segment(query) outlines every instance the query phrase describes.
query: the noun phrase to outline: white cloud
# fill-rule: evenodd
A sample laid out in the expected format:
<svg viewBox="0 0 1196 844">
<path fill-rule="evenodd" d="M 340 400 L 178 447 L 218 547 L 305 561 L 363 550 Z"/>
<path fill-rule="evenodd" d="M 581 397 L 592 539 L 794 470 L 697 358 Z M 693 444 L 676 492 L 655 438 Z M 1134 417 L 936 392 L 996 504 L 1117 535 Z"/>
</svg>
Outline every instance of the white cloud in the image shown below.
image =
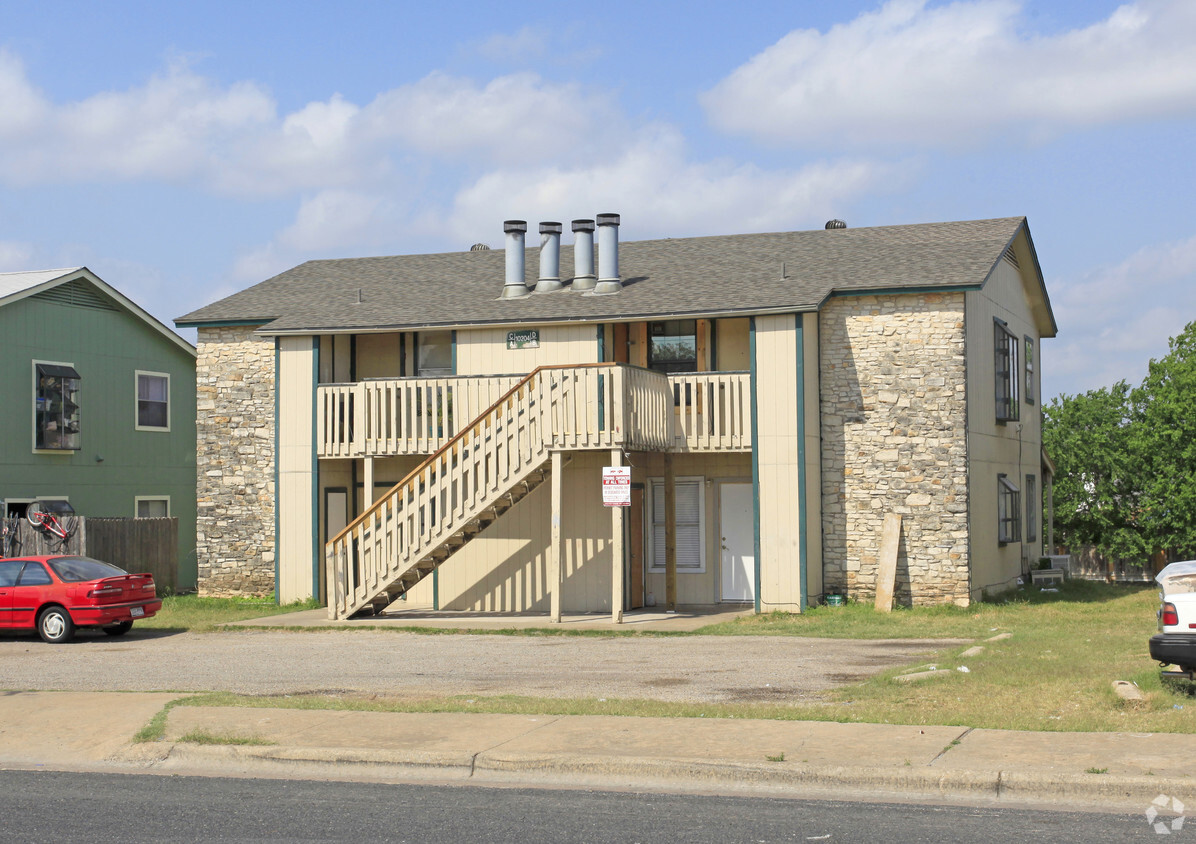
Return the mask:
<svg viewBox="0 0 1196 844">
<path fill-rule="evenodd" d="M 1038 140 L 1072 128 L 1196 113 L 1196 61 L 1192 61 L 1192 46 L 1196 41 L 1196 4 L 1186 0 L 1144 0 L 1118 8 L 1109 18 L 1080 29 L 1045 37 L 1024 30 L 1020 4 L 1009 0 L 973 0 L 928 8 L 926 0 L 891 0 L 881 8 L 826 31 L 795 30 L 739 68 L 701 98 L 711 121 L 722 129 L 751 135 L 777 144 L 824 148 L 846 144 L 863 148 L 901 143 L 936 147 L 979 143 L 1005 137 Z"/>
<path fill-rule="evenodd" d="M 541 160 L 566 160 L 572 156 L 592 156 L 600 153 L 604 143 L 626 130 L 626 122 L 610 95 L 577 85 L 548 83 L 532 72 L 500 76 L 482 87 L 467 79 L 434 73 L 415 83 L 381 94 L 365 111 L 372 136 L 400 141 L 406 148 L 422 154 L 471 163 L 529 164 Z"/>
<path fill-rule="evenodd" d="M 680 134 L 670 126 L 651 126 L 624 142 L 617 157 L 609 161 L 587 161 L 491 171 L 461 190 L 444 224 L 461 243 L 474 242 L 498 231 L 498 220 L 508 218 L 569 220 L 611 210 L 623 214 L 628 236 L 636 239 L 682 233 L 686 235 L 786 229 L 820 224 L 849 202 L 880 185 L 891 187 L 898 178 L 897 169 L 865 161 L 819 162 L 798 169 L 777 171 L 725 161 L 692 161 Z"/>
<path fill-rule="evenodd" d="M 0 272 L 16 272 L 39 269 L 32 265 L 33 255 L 33 249 L 29 244 L 15 241 L 0 241 Z"/>
<path fill-rule="evenodd" d="M 491 60 L 505 62 L 518 62 L 541 57 L 547 52 L 550 32 L 542 27 L 525 26 L 512 34 L 501 33 L 493 35 L 483 41 L 477 48 L 480 55 Z"/>
<path fill-rule="evenodd" d="M 1147 246 L 1116 265 L 1094 269 L 1077 278 L 1052 284 L 1052 303 L 1060 327 L 1058 339 L 1046 341 L 1044 352 L 1046 385 L 1055 392 L 1077 393 L 1125 380 L 1136 386 L 1146 374 L 1148 361 L 1168 354 L 1168 339 L 1180 333 L 1196 316 L 1196 235 L 1185 240 Z M 1143 309 L 1144 302 L 1159 303 Z"/>
<path fill-rule="evenodd" d="M 519 164 L 597 155 L 628 126 L 610 94 L 571 83 L 551 83 L 530 72 L 501 76 L 485 84 L 437 73 L 379 94 L 372 102 L 360 106 L 336 94 L 280 116 L 272 95 L 251 81 L 220 86 L 179 61 L 141 86 L 118 92 L 101 92 L 75 103 L 55 104 L 31 85 L 18 58 L 0 49 L 0 182 L 23 186 L 74 181 L 152 180 L 186 184 L 235 196 L 275 196 L 304 191 L 374 186 L 397 173 L 426 166 L 423 162 L 455 165 L 477 173 L 496 163 Z"/>
<path fill-rule="evenodd" d="M 0 179 L 17 184 L 101 178 L 113 179 L 144 178 L 174 180 L 205 175 L 217 168 L 229 145 L 275 121 L 274 103 L 261 89 L 250 83 L 238 83 L 221 90 L 179 63 L 141 86 L 124 92 L 101 92 L 79 102 L 55 105 L 31 87 L 19 62 L 11 54 L 0 52 L 0 93 L 15 97 L 20 107 L 0 113 Z"/>
</svg>

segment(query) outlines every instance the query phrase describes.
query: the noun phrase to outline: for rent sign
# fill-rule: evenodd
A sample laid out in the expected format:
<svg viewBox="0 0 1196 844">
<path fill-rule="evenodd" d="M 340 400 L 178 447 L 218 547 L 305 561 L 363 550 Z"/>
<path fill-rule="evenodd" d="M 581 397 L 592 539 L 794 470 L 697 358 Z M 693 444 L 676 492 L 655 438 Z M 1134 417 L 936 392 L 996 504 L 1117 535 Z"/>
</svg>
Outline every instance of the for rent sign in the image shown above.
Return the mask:
<svg viewBox="0 0 1196 844">
<path fill-rule="evenodd" d="M 603 502 L 605 506 L 631 506 L 631 467 L 604 467 L 602 477 Z"/>
</svg>

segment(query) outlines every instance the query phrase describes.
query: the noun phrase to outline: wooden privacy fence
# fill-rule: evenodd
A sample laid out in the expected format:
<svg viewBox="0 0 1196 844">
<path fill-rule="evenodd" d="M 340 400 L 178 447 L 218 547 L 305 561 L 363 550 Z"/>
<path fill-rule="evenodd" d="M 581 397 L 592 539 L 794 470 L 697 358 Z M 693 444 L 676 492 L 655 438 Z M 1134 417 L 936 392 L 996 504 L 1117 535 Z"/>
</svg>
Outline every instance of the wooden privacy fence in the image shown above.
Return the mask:
<svg viewBox="0 0 1196 844">
<path fill-rule="evenodd" d="M 65 541 L 29 524 L 25 519 L 11 519 L 6 521 L 8 528 L 14 531 L 11 542 L 7 536 L 3 552 L 7 556 L 70 554 L 85 555 L 108 562 L 134 573 L 148 572 L 153 575 L 159 595 L 173 594 L 177 586 L 178 518 L 150 518 L 78 517 L 77 529 Z"/>
</svg>

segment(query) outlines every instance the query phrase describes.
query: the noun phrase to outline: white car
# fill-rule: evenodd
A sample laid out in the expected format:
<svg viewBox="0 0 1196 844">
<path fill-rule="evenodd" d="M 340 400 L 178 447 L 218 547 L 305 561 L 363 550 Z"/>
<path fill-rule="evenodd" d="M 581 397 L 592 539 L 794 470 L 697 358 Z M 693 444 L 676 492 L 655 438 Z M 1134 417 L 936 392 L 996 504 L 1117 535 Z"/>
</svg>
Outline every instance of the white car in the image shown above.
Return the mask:
<svg viewBox="0 0 1196 844">
<path fill-rule="evenodd" d="M 1158 612 L 1158 633 L 1150 638 L 1150 656 L 1164 665 L 1174 665 L 1190 679 L 1196 680 L 1196 561 L 1172 562 L 1155 576 L 1160 588 L 1160 608 Z"/>
</svg>

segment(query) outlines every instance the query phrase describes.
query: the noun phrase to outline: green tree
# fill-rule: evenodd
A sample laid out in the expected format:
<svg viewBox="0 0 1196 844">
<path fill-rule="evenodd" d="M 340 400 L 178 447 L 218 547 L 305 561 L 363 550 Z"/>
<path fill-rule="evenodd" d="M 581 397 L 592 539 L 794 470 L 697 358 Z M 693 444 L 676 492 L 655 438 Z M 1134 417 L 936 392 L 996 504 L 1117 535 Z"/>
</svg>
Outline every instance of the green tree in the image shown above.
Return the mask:
<svg viewBox="0 0 1196 844">
<path fill-rule="evenodd" d="M 1053 501 L 1057 541 L 1069 546 L 1092 545 L 1110 557 L 1143 558 L 1149 554 L 1150 539 L 1144 533 L 1140 521 L 1141 505 L 1140 463 L 1131 448 L 1136 428 L 1131 418 L 1130 387 L 1123 381 L 1108 387 L 1073 396 L 1061 395 L 1044 407 L 1043 444 L 1056 466 Z"/>
<path fill-rule="evenodd" d="M 1155 547 L 1165 549 L 1182 559 L 1196 555 L 1196 323 L 1189 323 L 1183 332 L 1169 341 L 1169 353 L 1160 360 L 1151 360 L 1148 375 L 1131 396 L 1132 416 L 1131 448 L 1140 465 L 1142 482 L 1140 521 Z"/>
</svg>

